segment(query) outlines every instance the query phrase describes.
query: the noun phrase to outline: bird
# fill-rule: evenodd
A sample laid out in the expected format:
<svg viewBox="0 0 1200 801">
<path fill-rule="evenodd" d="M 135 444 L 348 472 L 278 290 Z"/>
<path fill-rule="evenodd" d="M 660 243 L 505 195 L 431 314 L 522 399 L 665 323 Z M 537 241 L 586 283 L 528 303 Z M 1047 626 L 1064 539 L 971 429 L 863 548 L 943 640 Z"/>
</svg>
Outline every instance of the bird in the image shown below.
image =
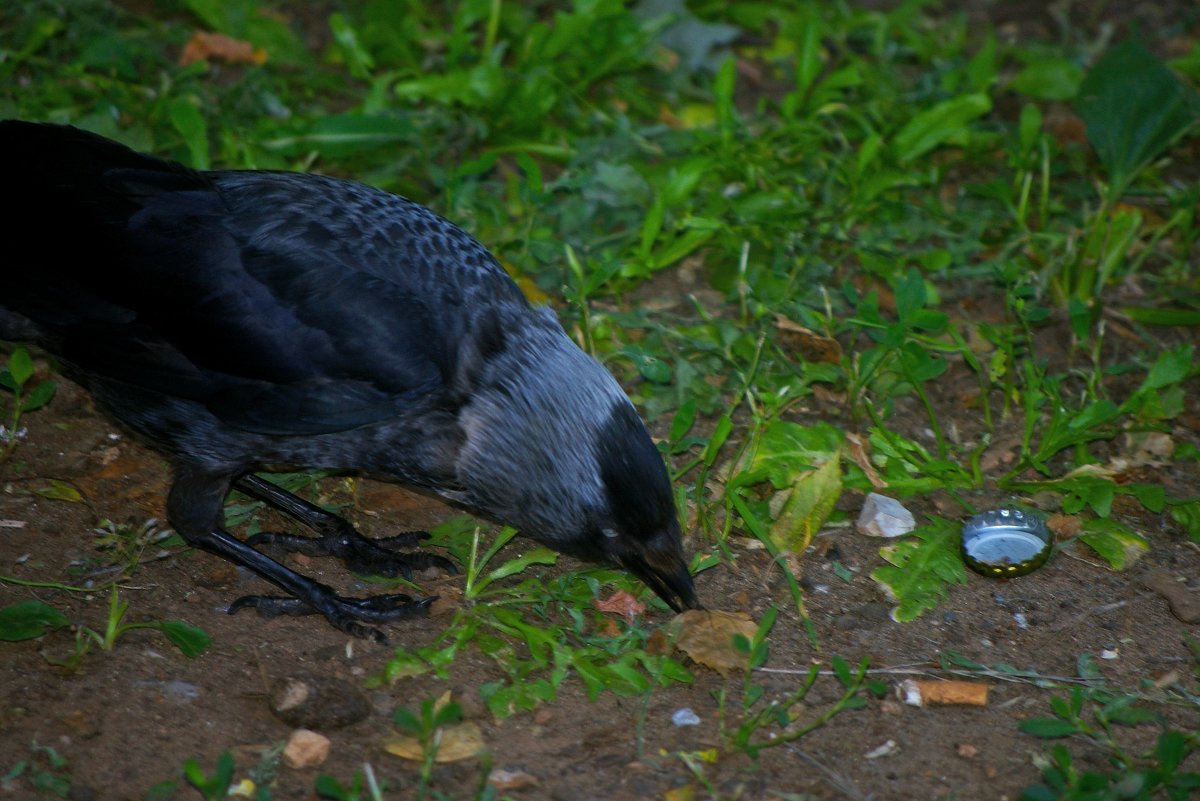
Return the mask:
<svg viewBox="0 0 1200 801">
<path fill-rule="evenodd" d="M 0 125 L 9 210 L 1 213 L 7 265 L 0 289 L 0 339 L 39 346 L 117 422 L 166 456 L 173 472 L 166 502 L 168 523 L 189 544 L 247 569 L 283 591 L 282 596 L 250 595 L 232 601 L 229 613 L 251 607 L 263 616 L 320 614 L 340 632 L 386 641 L 382 626 L 426 614 L 430 600 L 401 593 L 351 598 L 286 566 L 270 555 L 275 549 L 338 557 L 354 572 L 408 577 L 415 568 L 455 569 L 445 557 L 408 548 L 427 535 L 420 531 L 373 539 L 361 535 L 350 522 L 284 490 L 260 474 L 282 469 L 333 469 L 393 481 L 517 531 L 561 553 L 625 569 L 641 580 L 674 611 L 701 608 L 687 564 L 667 466 L 636 409 L 610 372 L 574 342 L 549 307 L 532 305 L 491 252 L 461 228 L 412 200 L 356 182 L 309 173 L 257 170 L 193 170 L 76 127 L 6 119 Z M 310 528 L 312 535 L 266 532 L 241 540 L 223 526 L 224 499 L 234 487 Z"/>
</svg>

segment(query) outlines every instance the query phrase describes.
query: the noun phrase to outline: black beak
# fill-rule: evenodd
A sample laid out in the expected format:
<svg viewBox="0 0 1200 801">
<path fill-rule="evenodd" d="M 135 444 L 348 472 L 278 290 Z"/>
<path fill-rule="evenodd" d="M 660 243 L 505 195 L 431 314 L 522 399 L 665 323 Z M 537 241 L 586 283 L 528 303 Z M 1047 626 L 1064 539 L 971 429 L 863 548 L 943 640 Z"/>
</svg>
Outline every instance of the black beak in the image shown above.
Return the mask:
<svg viewBox="0 0 1200 801">
<path fill-rule="evenodd" d="M 676 613 L 689 609 L 702 609 L 697 599 L 691 576 L 681 555 L 677 552 L 654 550 L 647 550 L 625 554 L 618 558 L 621 565 L 640 579 L 671 607 Z"/>
</svg>

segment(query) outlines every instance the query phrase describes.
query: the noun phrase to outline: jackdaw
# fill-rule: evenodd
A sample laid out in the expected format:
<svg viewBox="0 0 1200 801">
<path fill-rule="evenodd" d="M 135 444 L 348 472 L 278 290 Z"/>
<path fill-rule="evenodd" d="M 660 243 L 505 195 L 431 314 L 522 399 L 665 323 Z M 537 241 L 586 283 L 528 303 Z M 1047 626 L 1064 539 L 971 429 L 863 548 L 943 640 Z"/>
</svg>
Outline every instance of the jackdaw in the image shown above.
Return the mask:
<svg viewBox="0 0 1200 801">
<path fill-rule="evenodd" d="M 559 552 L 623 567 L 641 579 L 675 610 L 698 607 L 663 460 L 631 403 L 612 376 L 568 337 L 551 310 L 531 306 L 492 254 L 466 232 L 416 202 L 362 184 L 311 174 L 265 171 L 194 171 L 72 127 L 3 120 L 0 137 L 11 207 L 3 215 L 7 270 L 0 292 L 0 339 L 32 341 L 59 359 L 66 374 L 89 391 L 100 407 L 171 459 L 174 477 L 167 504 L 170 523 L 186 541 L 249 569 L 286 592 L 289 598 L 249 596 L 233 602 L 230 612 L 249 605 L 265 615 L 319 613 L 342 632 L 383 638 L 374 626 L 425 612 L 429 600 L 399 594 L 350 599 L 288 568 L 252 547 L 265 543 L 319 555 L 335 555 L 356 571 L 409 576 L 413 567 L 454 567 L 442 557 L 387 547 L 415 544 L 421 533 L 371 541 L 344 520 L 253 474 L 283 467 L 330 468 L 381 477 L 424 491 L 482 517 L 512 526 Z M 223 529 L 223 502 L 232 486 L 275 507 L 316 531 L 317 537 L 262 533 L 243 543 Z"/>
</svg>

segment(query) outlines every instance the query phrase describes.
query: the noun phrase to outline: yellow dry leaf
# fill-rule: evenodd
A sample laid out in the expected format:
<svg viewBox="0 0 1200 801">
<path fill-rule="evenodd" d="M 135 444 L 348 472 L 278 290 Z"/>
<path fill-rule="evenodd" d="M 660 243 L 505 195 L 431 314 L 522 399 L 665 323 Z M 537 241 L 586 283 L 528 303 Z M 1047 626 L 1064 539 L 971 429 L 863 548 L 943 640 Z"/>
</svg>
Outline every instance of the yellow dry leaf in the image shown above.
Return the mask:
<svg viewBox="0 0 1200 801">
<path fill-rule="evenodd" d="M 744 669 L 749 655 L 738 651 L 732 646 L 735 635 L 740 634 L 751 640 L 757 631 L 757 623 L 744 612 L 726 612 L 718 610 L 689 610 L 677 616 L 671 625 L 674 636 L 674 644 L 696 663 L 717 671 L 723 676 L 733 669 Z"/>
<path fill-rule="evenodd" d="M 695 797 L 695 787 L 689 784 L 667 790 L 664 794 L 663 801 L 694 801 Z"/>
<path fill-rule="evenodd" d="M 780 550 L 798 554 L 807 548 L 816 532 L 823 526 L 832 512 L 843 488 L 840 469 L 840 456 L 836 453 L 824 465 L 802 474 L 797 478 L 788 494 L 781 511 L 771 528 L 771 539 Z"/>
<path fill-rule="evenodd" d="M 485 744 L 480 726 L 473 721 L 465 721 L 439 728 L 435 734 L 432 746 L 435 750 L 435 762 L 443 763 L 460 761 L 474 757 L 485 749 Z M 384 742 L 383 747 L 386 752 L 402 758 L 417 761 L 423 761 L 425 752 L 420 739 L 410 735 L 399 735 Z M 446 689 L 438 698 L 434 704 L 434 713 L 439 712 L 452 701 L 452 692 Z"/>
<path fill-rule="evenodd" d="M 435 761 L 439 763 L 456 762 L 475 757 L 485 749 L 485 745 L 481 729 L 473 720 L 464 722 L 441 728 L 435 736 Z M 421 743 L 417 738 L 407 735 L 400 735 L 384 742 L 383 747 L 386 752 L 402 758 L 417 761 L 423 761 L 425 753 Z"/>
</svg>

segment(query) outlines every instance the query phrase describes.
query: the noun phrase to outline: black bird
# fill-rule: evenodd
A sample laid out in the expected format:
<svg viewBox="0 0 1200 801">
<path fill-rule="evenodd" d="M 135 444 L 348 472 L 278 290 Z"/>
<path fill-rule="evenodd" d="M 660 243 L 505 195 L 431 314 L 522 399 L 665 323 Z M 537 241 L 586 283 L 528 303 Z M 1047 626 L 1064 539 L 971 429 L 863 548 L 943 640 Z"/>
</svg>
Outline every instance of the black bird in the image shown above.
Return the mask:
<svg viewBox="0 0 1200 801">
<path fill-rule="evenodd" d="M 364 538 L 347 522 L 253 474 L 286 466 L 348 470 L 389 479 L 425 491 L 488 519 L 508 524 L 559 552 L 623 567 L 640 578 L 676 610 L 699 607 L 686 564 L 666 468 L 635 409 L 610 374 L 572 342 L 549 309 L 532 307 L 492 255 L 466 232 L 413 201 L 357 183 L 309 174 L 261 171 L 193 171 L 73 127 L 0 120 L 0 145 L 10 206 L 1 214 L 6 267 L 0 290 L 0 338 L 34 342 L 60 359 L 66 374 L 86 388 L 104 410 L 170 458 L 174 475 L 168 499 L 168 520 L 186 541 L 255 572 L 291 597 L 241 597 L 229 610 L 252 606 L 265 615 L 319 613 L 348 634 L 383 637 L 372 625 L 421 614 L 430 601 L 399 594 L 350 599 L 283 566 L 251 546 L 265 543 L 342 558 L 352 570 L 395 575 L 432 565 L 454 568 L 442 557 L 381 546 L 415 544 L 421 533 L 378 540 Z M 222 527 L 223 501 L 232 486 L 274 506 L 315 530 L 318 538 L 268 533 L 242 543 Z"/>
</svg>

